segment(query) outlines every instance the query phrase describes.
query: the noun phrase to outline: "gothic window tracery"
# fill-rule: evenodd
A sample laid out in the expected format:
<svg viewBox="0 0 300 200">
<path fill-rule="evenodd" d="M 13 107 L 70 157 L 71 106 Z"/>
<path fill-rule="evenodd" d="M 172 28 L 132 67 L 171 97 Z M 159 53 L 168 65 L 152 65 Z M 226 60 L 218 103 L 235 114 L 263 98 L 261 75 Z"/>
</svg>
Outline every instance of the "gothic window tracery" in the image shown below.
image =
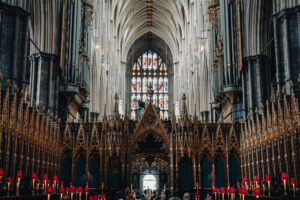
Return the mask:
<svg viewBox="0 0 300 200">
<path fill-rule="evenodd" d="M 169 90 L 168 85 L 169 80 L 168 75 L 168 67 L 164 60 L 156 53 L 150 50 L 143 53 L 137 58 L 136 62 L 132 64 L 131 71 L 131 117 L 134 121 L 137 116 L 137 110 L 139 107 L 139 102 L 147 102 L 149 98 L 147 93 L 149 84 L 151 84 L 154 93 L 152 98 L 153 104 L 159 108 L 160 112 L 160 118 L 164 119 L 168 118 L 168 94 Z"/>
</svg>

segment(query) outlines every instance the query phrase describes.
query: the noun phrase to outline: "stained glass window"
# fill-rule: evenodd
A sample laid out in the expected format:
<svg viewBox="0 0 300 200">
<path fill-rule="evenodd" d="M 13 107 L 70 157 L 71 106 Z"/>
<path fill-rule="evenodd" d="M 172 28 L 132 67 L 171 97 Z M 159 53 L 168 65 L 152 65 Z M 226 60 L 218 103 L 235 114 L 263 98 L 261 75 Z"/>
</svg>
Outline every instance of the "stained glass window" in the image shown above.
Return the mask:
<svg viewBox="0 0 300 200">
<path fill-rule="evenodd" d="M 151 51 L 148 51 L 141 54 L 131 68 L 132 69 L 131 84 L 131 117 L 134 121 L 138 117 L 137 112 L 140 100 L 145 103 L 148 101 L 148 97 L 147 93 L 148 89 L 148 86 L 151 82 L 154 93 L 153 96 L 153 104 L 159 108 L 160 112 L 159 112 L 161 119 L 168 119 L 168 90 L 169 92 L 168 83 L 169 79 L 168 78 L 168 67 L 164 60 L 156 53 Z"/>
</svg>

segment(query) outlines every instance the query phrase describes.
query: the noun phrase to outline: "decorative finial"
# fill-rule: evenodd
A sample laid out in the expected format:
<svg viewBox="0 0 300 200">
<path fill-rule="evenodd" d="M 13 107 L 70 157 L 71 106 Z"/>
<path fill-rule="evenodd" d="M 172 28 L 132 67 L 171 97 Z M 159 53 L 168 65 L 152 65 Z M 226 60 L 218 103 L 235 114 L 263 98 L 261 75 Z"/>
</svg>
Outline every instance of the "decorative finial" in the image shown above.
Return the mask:
<svg viewBox="0 0 300 200">
<path fill-rule="evenodd" d="M 292 80 L 290 80 L 290 87 L 293 88 L 294 86 L 294 84 Z"/>
<path fill-rule="evenodd" d="M 275 96 L 273 95 L 271 95 L 271 99 L 270 99 L 273 104 L 275 101 Z"/>
<path fill-rule="evenodd" d="M 116 100 L 118 100 L 118 94 L 116 92 L 114 98 Z"/>
<path fill-rule="evenodd" d="M 186 100 L 186 95 L 187 94 L 183 93 L 182 98 L 182 100 Z"/>
<path fill-rule="evenodd" d="M 276 93 L 277 100 L 281 99 L 280 98 L 280 92 L 278 90 Z"/>
<path fill-rule="evenodd" d="M 119 115 L 119 108 L 118 99 L 118 95 L 116 92 L 114 97 L 115 101 L 114 110 L 115 117 L 118 117 Z"/>
<path fill-rule="evenodd" d="M 183 93 L 182 98 L 182 112 L 181 110 L 182 114 L 181 113 L 182 117 L 183 118 L 188 118 L 188 115 L 186 103 L 186 97 L 185 93 Z"/>
<path fill-rule="evenodd" d="M 24 90 L 21 90 L 20 95 L 23 99 L 25 95 Z"/>
<path fill-rule="evenodd" d="M 6 82 L 6 86 L 9 87 L 11 86 L 11 82 L 9 78 Z"/>
<path fill-rule="evenodd" d="M 14 85 L 13 91 L 15 92 L 13 93 L 17 93 L 19 90 L 17 85 Z"/>
<path fill-rule="evenodd" d="M 26 100 L 28 103 L 30 100 L 30 95 L 27 95 Z"/>
<path fill-rule="evenodd" d="M 286 94 L 286 89 L 284 85 L 282 88 L 282 94 L 286 95 L 284 94 Z"/>
</svg>

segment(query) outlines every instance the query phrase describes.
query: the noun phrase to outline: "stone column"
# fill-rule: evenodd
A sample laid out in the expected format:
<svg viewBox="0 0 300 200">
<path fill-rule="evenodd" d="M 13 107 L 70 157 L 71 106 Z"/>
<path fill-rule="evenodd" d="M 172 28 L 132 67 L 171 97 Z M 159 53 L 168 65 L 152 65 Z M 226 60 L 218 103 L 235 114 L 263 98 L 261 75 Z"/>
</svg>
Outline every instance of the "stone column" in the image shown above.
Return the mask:
<svg viewBox="0 0 300 200">
<path fill-rule="evenodd" d="M 174 171 L 173 156 L 173 135 L 174 134 L 170 133 L 170 178 L 169 176 L 170 180 L 170 195 L 173 196 L 174 190 L 174 177 L 173 179 Z"/>
<path fill-rule="evenodd" d="M 24 89 L 25 87 L 26 62 L 27 56 L 28 32 L 28 21 L 30 13 L 22 7 L 14 6 L 2 2 L 1 0 L 0 5 L 0 19 L 2 19 L 0 26 L 0 66 L 4 81 L 8 79 L 12 79 L 12 88 L 15 84 L 19 84 L 19 88 Z"/>
<path fill-rule="evenodd" d="M 58 78 L 59 80 L 58 71 L 58 60 L 56 55 L 39 52 L 41 53 L 34 54 L 29 57 L 31 64 L 31 68 L 30 72 L 31 76 L 30 81 L 30 86 L 31 102 L 35 99 L 40 106 L 54 110 L 56 110 L 58 105 L 56 101 L 58 94 Z"/>
</svg>

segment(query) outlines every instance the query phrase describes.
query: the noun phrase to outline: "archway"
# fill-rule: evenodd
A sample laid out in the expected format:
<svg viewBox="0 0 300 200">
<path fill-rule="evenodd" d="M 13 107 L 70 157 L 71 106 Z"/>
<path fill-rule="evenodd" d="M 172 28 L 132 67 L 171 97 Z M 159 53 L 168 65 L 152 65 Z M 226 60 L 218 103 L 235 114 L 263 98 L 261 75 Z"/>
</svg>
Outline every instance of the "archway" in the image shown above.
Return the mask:
<svg viewBox="0 0 300 200">
<path fill-rule="evenodd" d="M 168 178 L 167 177 L 169 166 L 168 158 L 166 150 L 164 147 L 164 141 L 158 136 L 151 133 L 147 133 L 146 136 L 139 138 L 133 148 L 132 156 L 131 169 L 131 183 L 133 188 L 137 188 L 141 191 L 148 189 L 154 190 L 158 189 L 162 189 L 166 187 Z"/>
<path fill-rule="evenodd" d="M 225 164 L 224 159 L 218 156 L 215 160 L 215 186 L 218 187 L 224 187 L 225 185 Z"/>
<path fill-rule="evenodd" d="M 202 156 L 201 163 L 201 187 L 204 188 L 209 188 L 211 185 L 211 163 L 209 159 L 205 156 L 203 158 Z"/>
<path fill-rule="evenodd" d="M 85 184 L 86 179 L 85 168 L 85 162 L 86 162 L 85 158 L 83 154 L 81 154 L 77 160 L 76 163 L 75 167 L 76 171 L 75 176 L 75 184 L 77 187 L 82 186 L 82 188 Z"/>
<path fill-rule="evenodd" d="M 235 186 L 239 178 L 239 164 L 238 160 L 235 155 L 231 155 L 231 157 L 229 159 L 229 176 L 230 184 L 233 186 Z"/>
<path fill-rule="evenodd" d="M 145 176 L 150 175 L 155 176 L 156 180 L 156 184 L 155 189 L 161 189 L 166 188 L 168 183 L 169 161 L 169 136 L 166 130 L 163 126 L 161 121 L 157 110 L 154 106 L 150 100 L 146 106 L 142 117 L 129 142 L 130 146 L 129 158 L 131 166 L 130 173 L 131 171 L 131 183 L 133 188 L 138 188 L 141 192 L 144 188 L 144 184 L 143 180 Z M 154 188 L 154 184 L 149 182 L 146 187 L 150 186 Z"/>
<path fill-rule="evenodd" d="M 142 185 L 142 189 L 145 190 L 147 189 L 154 190 L 158 189 L 158 182 L 156 176 L 155 176 L 151 174 L 148 174 L 143 177 Z"/>
<path fill-rule="evenodd" d="M 186 190 L 187 191 L 193 188 L 193 165 L 191 159 L 186 154 L 185 156 L 179 163 L 179 187 Z"/>
<path fill-rule="evenodd" d="M 72 174 L 70 169 L 72 169 L 72 157 L 71 153 L 66 153 L 63 158 L 62 160 L 61 167 L 62 165 L 61 170 L 61 180 L 64 181 L 65 185 L 69 185 L 71 181 Z"/>
<path fill-rule="evenodd" d="M 90 159 L 89 168 L 89 183 L 90 187 L 95 188 L 99 187 L 100 173 L 98 166 L 100 165 L 100 161 L 98 156 L 97 154 L 93 154 Z"/>
</svg>

